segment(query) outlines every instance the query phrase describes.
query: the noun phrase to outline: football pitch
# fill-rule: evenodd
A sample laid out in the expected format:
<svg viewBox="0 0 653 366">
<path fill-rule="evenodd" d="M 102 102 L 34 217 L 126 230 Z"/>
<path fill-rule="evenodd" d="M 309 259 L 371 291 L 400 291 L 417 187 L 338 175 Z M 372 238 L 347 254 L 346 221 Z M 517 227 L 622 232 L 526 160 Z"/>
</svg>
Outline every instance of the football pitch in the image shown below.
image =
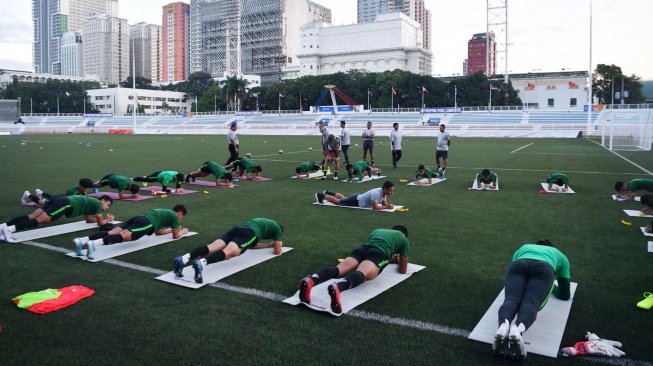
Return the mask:
<svg viewBox="0 0 653 366">
<path fill-rule="evenodd" d="M 653 167 L 653 152 L 624 152 L 617 155 L 586 139 L 506 139 L 454 138 L 450 147 L 446 181 L 429 187 L 407 186 L 399 180 L 411 179 L 419 163 L 434 167 L 435 138 L 405 137 L 399 170 L 392 170 L 388 138 L 376 142 L 376 163 L 397 188 L 390 202 L 408 207 L 410 211 L 391 213 L 329 208 L 313 205 L 314 193 L 326 190 L 357 194 L 382 185 L 383 179 L 356 185 L 330 179 L 290 180 L 299 161 L 322 161 L 318 136 L 284 137 L 240 135 L 241 155 L 249 152 L 271 182 L 240 181 L 235 189 L 184 186 L 200 193 L 134 202 L 115 202 L 110 212 L 122 221 L 153 208 L 169 208 L 181 202 L 189 211 L 181 224 L 200 234 L 94 264 L 66 257 L 76 233 L 44 238 L 25 244 L 0 244 L 0 365 L 64 364 L 69 365 L 231 364 L 464 365 L 515 363 L 493 358 L 489 345 L 466 339 L 504 285 L 505 272 L 515 250 L 523 244 L 549 238 L 571 261 L 571 281 L 579 283 L 560 347 L 581 341 L 587 331 L 622 342 L 627 361 L 650 365 L 652 361 L 653 312 L 635 307 L 645 291 L 653 291 L 653 254 L 647 252 L 647 241 L 639 229 L 651 220 L 624 215 L 623 209 L 641 209 L 639 202 L 617 202 L 610 199 L 615 181 L 649 177 Z M 23 191 L 39 188 L 51 193 L 62 193 L 84 176 L 95 180 L 110 173 L 139 177 L 160 170 L 194 171 L 209 159 L 222 164 L 228 159 L 226 136 L 112 135 L 0 136 L 0 164 L 3 184 L 0 193 L 0 223 L 32 211 L 18 204 Z M 340 318 L 284 304 L 280 301 L 293 295 L 303 277 L 346 256 L 376 228 L 388 228 L 398 223 L 408 227 L 411 246 L 409 261 L 427 268 Z M 295 250 L 226 278 L 214 285 L 193 290 L 154 280 L 158 275 L 172 270 L 172 259 L 221 236 L 226 230 L 253 217 L 269 217 L 284 225 L 283 243 Z M 10 300 L 21 293 L 83 284 L 97 293 L 63 310 L 40 316 L 17 308 Z M 566 172 L 575 194 L 538 194 L 549 172 Z M 475 175 L 487 167 L 499 176 L 499 192 L 469 191 Z M 572 361 L 529 354 L 526 363 L 539 365 L 560 364 Z M 350 161 L 362 159 L 361 138 L 352 138 Z M 581 357 L 573 364 L 593 364 L 590 358 Z M 77 221 L 64 218 L 54 224 Z"/>
</svg>

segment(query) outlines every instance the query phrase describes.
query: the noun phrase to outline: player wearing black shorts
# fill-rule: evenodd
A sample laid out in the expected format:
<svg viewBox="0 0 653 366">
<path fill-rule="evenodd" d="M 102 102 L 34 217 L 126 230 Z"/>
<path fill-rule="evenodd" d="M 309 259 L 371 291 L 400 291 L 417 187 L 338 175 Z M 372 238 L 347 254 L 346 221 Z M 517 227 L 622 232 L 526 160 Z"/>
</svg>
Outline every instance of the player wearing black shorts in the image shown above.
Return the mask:
<svg viewBox="0 0 653 366">
<path fill-rule="evenodd" d="M 230 259 L 240 255 L 249 249 L 274 248 L 274 254 L 278 255 L 282 253 L 282 243 L 281 238 L 283 231 L 283 227 L 273 220 L 265 218 L 254 218 L 247 221 L 240 226 L 233 227 L 229 230 L 221 237 L 208 245 L 197 247 L 190 252 L 175 258 L 174 263 L 174 271 L 176 277 L 183 277 L 183 268 L 191 262 L 195 272 L 194 280 L 198 283 L 203 283 L 202 272 L 207 265 Z M 272 242 L 266 243 L 259 243 L 260 240 L 272 240 Z"/>
<path fill-rule="evenodd" d="M 329 285 L 327 289 L 331 299 L 331 308 L 334 313 L 342 313 L 340 298 L 340 293 L 360 285 L 366 281 L 375 279 L 389 263 L 399 263 L 399 273 L 405 274 L 407 270 L 409 250 L 408 232 L 406 226 L 396 225 L 391 229 L 376 229 L 372 231 L 366 242 L 359 246 L 345 259 L 335 267 L 324 267 L 312 275 L 301 280 L 299 287 L 299 297 L 302 302 L 310 304 L 310 296 L 312 288 L 321 283 L 334 278 L 341 279 Z"/>
<path fill-rule="evenodd" d="M 15 242 L 11 234 L 17 231 L 33 228 L 47 224 L 60 218 L 63 216 L 70 217 L 84 216 L 86 221 L 90 223 L 95 222 L 100 226 L 113 221 L 113 215 L 109 214 L 105 217 L 101 214 L 112 206 L 113 201 L 109 196 L 103 195 L 99 200 L 93 197 L 81 196 L 55 196 L 48 200 L 43 208 L 40 208 L 28 215 L 19 216 L 5 223 L 0 224 L 0 239 L 10 242 Z"/>
<path fill-rule="evenodd" d="M 176 171 L 156 171 L 146 176 L 134 177 L 133 180 L 137 182 L 144 182 L 145 187 L 149 182 L 159 182 L 162 186 L 161 191 L 165 192 L 169 192 L 168 185 L 175 182 L 175 188 L 177 193 L 182 191 L 181 184 L 184 180 L 185 177 L 183 173 L 180 173 Z"/>
<path fill-rule="evenodd" d="M 122 191 L 129 190 L 132 194 L 132 198 L 136 198 L 140 188 L 137 184 L 135 184 L 133 179 L 128 177 L 122 176 L 115 174 L 108 174 L 97 181 L 94 185 L 96 188 L 108 186 L 118 190 L 120 199 L 131 198 L 126 195 L 122 193 Z"/>
<path fill-rule="evenodd" d="M 99 246 L 108 245 L 137 240 L 144 236 L 148 236 L 154 234 L 159 235 L 163 235 L 171 233 L 174 239 L 179 239 L 188 233 L 188 229 L 182 227 L 179 223 L 187 213 L 186 208 L 182 205 L 176 205 L 172 210 L 168 209 L 153 209 L 146 212 L 141 216 L 136 216 L 131 218 L 107 232 L 99 232 L 86 237 L 82 237 L 73 239 L 77 255 L 82 256 L 82 249 L 87 248 L 87 258 L 93 259 L 94 253 Z"/>
</svg>

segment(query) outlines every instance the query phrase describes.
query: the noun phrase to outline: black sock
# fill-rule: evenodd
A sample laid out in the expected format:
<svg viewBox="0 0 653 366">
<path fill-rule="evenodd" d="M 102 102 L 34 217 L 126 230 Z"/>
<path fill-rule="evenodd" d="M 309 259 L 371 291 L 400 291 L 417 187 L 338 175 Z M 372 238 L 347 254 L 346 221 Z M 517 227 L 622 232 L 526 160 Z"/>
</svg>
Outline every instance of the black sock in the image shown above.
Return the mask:
<svg viewBox="0 0 653 366">
<path fill-rule="evenodd" d="M 201 246 L 194 249 L 189 253 L 190 257 L 191 260 L 199 258 L 205 257 L 209 254 L 209 250 L 207 246 Z"/>
<path fill-rule="evenodd" d="M 224 251 L 221 250 L 212 254 L 211 254 L 205 258 L 207 262 L 207 264 L 210 264 L 218 262 L 225 260 L 225 255 Z"/>
<path fill-rule="evenodd" d="M 137 182 L 145 182 L 147 181 L 147 177 L 133 177 L 133 180 Z"/>
<path fill-rule="evenodd" d="M 22 216 L 19 216 L 7 222 L 6 223 L 7 226 L 11 226 L 26 220 L 29 220 L 29 217 L 26 215 Z"/>
<path fill-rule="evenodd" d="M 324 191 L 324 193 L 325 195 L 336 196 L 336 193 L 334 192 L 328 191 Z"/>
<path fill-rule="evenodd" d="M 123 237 L 119 234 L 115 234 L 111 235 L 107 235 L 107 236 L 103 238 L 104 244 L 107 245 L 119 243 L 123 242 Z"/>
<path fill-rule="evenodd" d="M 109 235 L 108 232 L 103 231 L 101 232 L 94 233 L 88 236 L 90 240 L 95 240 L 103 238 L 108 236 Z"/>
<path fill-rule="evenodd" d="M 374 166 L 374 160 L 371 160 L 371 165 Z"/>
<path fill-rule="evenodd" d="M 334 177 L 337 177 L 338 176 L 338 172 L 336 172 L 338 171 L 334 172 Z"/>
<path fill-rule="evenodd" d="M 23 229 L 33 228 L 38 226 L 38 223 L 36 219 L 28 219 L 26 220 L 25 220 L 15 224 L 16 230 L 16 231 L 25 230 Z"/>
<path fill-rule="evenodd" d="M 337 267 L 323 267 L 313 275 L 311 277 L 314 281 L 315 285 L 316 285 L 323 282 L 333 278 L 337 278 L 339 274 L 339 271 Z"/>
<path fill-rule="evenodd" d="M 43 192 L 42 195 L 42 197 L 46 199 L 50 199 L 52 196 L 52 195 L 46 192 Z"/>
<path fill-rule="evenodd" d="M 30 195 L 29 198 L 31 201 L 37 204 L 39 203 L 39 199 L 38 197 L 34 195 Z"/>
<path fill-rule="evenodd" d="M 355 271 L 350 273 L 345 277 L 345 281 L 338 282 L 337 284 L 341 292 L 358 286 L 365 281 L 365 275 L 359 271 Z"/>
</svg>

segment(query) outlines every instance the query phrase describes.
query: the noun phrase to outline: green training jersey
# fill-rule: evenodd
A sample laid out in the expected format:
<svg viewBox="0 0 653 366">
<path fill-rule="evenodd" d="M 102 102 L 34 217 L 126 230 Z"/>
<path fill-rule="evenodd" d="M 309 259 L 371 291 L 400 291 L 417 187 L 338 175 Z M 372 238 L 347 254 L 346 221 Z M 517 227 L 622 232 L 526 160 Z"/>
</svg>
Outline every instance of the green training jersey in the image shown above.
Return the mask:
<svg viewBox="0 0 653 366">
<path fill-rule="evenodd" d="M 203 167 L 207 167 L 211 172 L 211 173 L 215 175 L 217 179 L 222 179 L 228 172 L 224 167 L 220 165 L 213 161 L 208 161 L 203 164 Z"/>
<path fill-rule="evenodd" d="M 563 185 L 568 185 L 568 178 L 565 174 L 561 173 L 552 173 L 548 175 L 547 180 L 547 184 L 558 184 L 556 183 L 558 179 L 562 179 L 564 181 Z"/>
<path fill-rule="evenodd" d="M 353 166 L 353 175 L 357 175 L 358 179 L 361 180 L 363 179 L 363 172 L 366 172 L 369 166 L 369 164 L 364 160 L 359 160 L 352 164 Z"/>
<path fill-rule="evenodd" d="M 384 252 L 389 259 L 395 254 L 406 257 L 409 255 L 409 241 L 403 233 L 397 230 L 387 229 L 375 229 L 370 234 L 365 245 L 377 248 Z"/>
<path fill-rule="evenodd" d="M 477 175 L 477 182 L 483 183 L 486 184 L 492 183 L 496 183 L 497 179 L 497 178 L 496 174 L 492 171 L 491 170 L 489 176 L 486 180 L 482 175 L 480 171 Z"/>
<path fill-rule="evenodd" d="M 310 172 L 319 170 L 321 168 L 320 165 L 312 161 L 308 162 L 303 162 L 299 164 L 298 165 L 298 169 L 299 167 L 301 173 L 310 173 Z"/>
<path fill-rule="evenodd" d="M 271 239 L 276 241 L 281 239 L 282 233 L 281 227 L 278 223 L 273 220 L 265 218 L 254 218 L 245 222 L 242 226 L 252 229 L 259 240 L 269 240 Z"/>
<path fill-rule="evenodd" d="M 556 248 L 544 245 L 530 244 L 523 244 L 514 254 L 512 260 L 514 261 L 518 259 L 531 259 L 543 261 L 551 265 L 553 268 L 557 278 L 563 278 L 570 279 L 570 265 L 566 256 Z"/>
<path fill-rule="evenodd" d="M 157 175 L 157 179 L 162 185 L 167 186 L 168 186 L 170 182 L 174 181 L 175 176 L 179 173 L 176 171 L 162 171 Z"/>
<path fill-rule="evenodd" d="M 645 190 L 651 192 L 653 192 L 653 179 L 634 179 L 628 182 L 629 191 L 633 193 L 639 190 Z"/>
<path fill-rule="evenodd" d="M 179 226 L 179 219 L 175 211 L 168 209 L 152 209 L 143 214 L 151 223 L 155 231 L 157 231 L 163 228 L 168 228 L 177 229 Z"/>
<path fill-rule="evenodd" d="M 73 186 L 66 191 L 64 195 L 66 196 L 85 195 L 85 193 L 79 191 L 79 187 L 77 186 Z"/>
<path fill-rule="evenodd" d="M 257 164 L 250 160 L 245 158 L 239 158 L 238 160 L 234 161 L 234 163 L 238 163 L 242 169 L 244 169 L 247 173 L 251 173 L 253 169 L 257 166 Z"/>
<path fill-rule="evenodd" d="M 75 196 L 71 196 L 67 197 L 69 201 L 72 208 L 72 212 L 66 217 L 75 217 L 85 215 L 94 215 L 102 213 L 102 207 L 101 203 L 97 198 L 79 195 Z"/>
<path fill-rule="evenodd" d="M 110 187 L 116 189 L 120 192 L 127 189 L 130 184 L 134 183 L 133 179 L 128 177 L 127 177 L 114 174 L 110 176 L 109 176 L 108 180 L 109 184 Z"/>
<path fill-rule="evenodd" d="M 420 179 L 427 178 L 431 179 L 432 178 L 437 178 L 438 174 L 431 169 L 425 167 L 424 170 L 424 174 L 421 174 L 419 173 L 419 169 L 415 171 L 415 179 Z"/>
</svg>

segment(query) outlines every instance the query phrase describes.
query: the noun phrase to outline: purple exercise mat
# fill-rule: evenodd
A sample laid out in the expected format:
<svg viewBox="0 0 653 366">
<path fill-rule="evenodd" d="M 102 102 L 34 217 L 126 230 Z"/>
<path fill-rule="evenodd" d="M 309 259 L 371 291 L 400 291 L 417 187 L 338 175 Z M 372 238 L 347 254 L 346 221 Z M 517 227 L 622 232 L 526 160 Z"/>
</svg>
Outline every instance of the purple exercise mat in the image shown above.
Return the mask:
<svg viewBox="0 0 653 366">
<path fill-rule="evenodd" d="M 248 181 L 255 181 L 253 182 L 260 181 L 268 181 L 273 180 L 270 178 L 261 177 L 261 179 L 259 180 L 250 179 L 246 179 L 246 177 L 242 176 L 234 175 L 233 178 L 236 179 Z"/>
<path fill-rule="evenodd" d="M 141 187 L 140 190 L 143 191 L 160 191 L 162 187 L 160 186 L 149 186 L 147 187 Z M 185 195 L 195 193 L 199 192 L 198 191 L 186 189 L 182 189 L 184 190 L 180 193 L 171 193 L 169 194 L 176 195 Z"/>
<path fill-rule="evenodd" d="M 215 181 L 197 180 L 196 180 L 188 183 L 185 184 L 187 184 L 200 186 L 211 187 L 221 188 L 224 189 L 228 187 L 223 186 L 217 186 L 215 185 Z M 234 187 L 236 187 L 239 185 L 235 184 L 234 183 Z"/>
<path fill-rule="evenodd" d="M 98 198 L 104 195 L 106 195 L 110 197 L 114 200 L 120 200 L 119 195 L 117 192 L 96 192 L 98 193 L 94 193 L 86 194 L 89 196 Z M 122 201 L 140 201 L 154 198 L 157 196 L 151 196 L 143 195 L 139 194 L 136 198 L 123 199 Z"/>
</svg>

